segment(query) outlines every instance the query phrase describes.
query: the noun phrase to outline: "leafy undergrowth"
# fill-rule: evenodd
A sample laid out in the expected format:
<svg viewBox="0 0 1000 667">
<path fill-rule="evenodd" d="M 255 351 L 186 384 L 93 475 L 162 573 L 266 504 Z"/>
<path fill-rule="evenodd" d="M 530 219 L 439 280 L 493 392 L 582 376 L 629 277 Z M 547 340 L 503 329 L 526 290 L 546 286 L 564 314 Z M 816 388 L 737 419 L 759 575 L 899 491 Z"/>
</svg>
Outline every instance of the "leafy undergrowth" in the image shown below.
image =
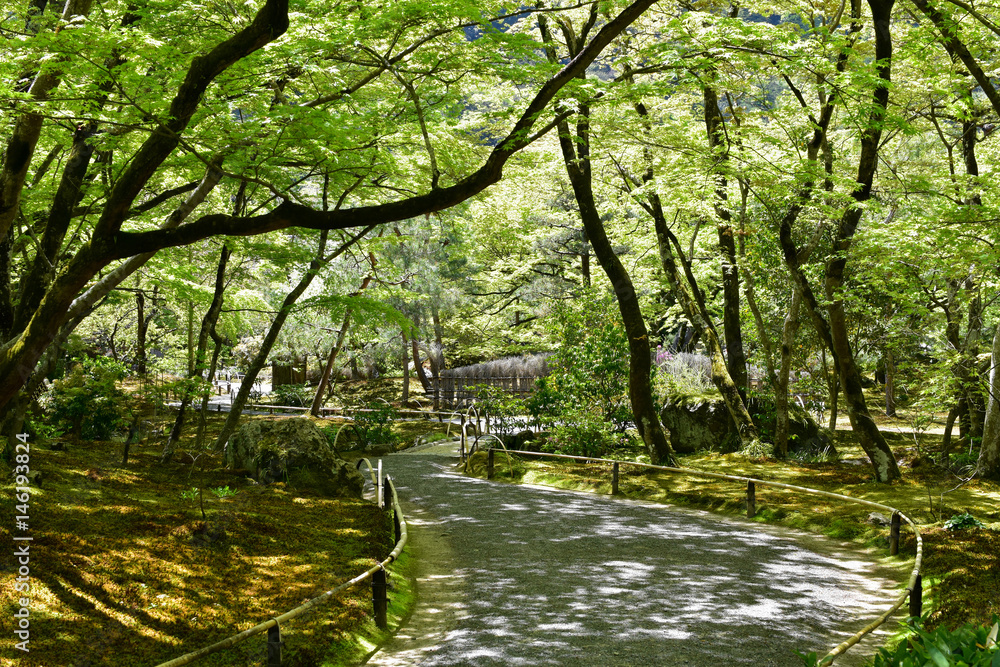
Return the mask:
<svg viewBox="0 0 1000 667">
<path fill-rule="evenodd" d="M 31 443 L 31 467 L 44 473 L 40 488 L 32 492 L 30 511 L 31 622 L 30 653 L 15 656 L 9 640 L 4 651 L 24 666 L 155 665 L 223 639 L 284 612 L 370 568 L 392 550 L 391 525 L 382 511 L 367 501 L 327 499 L 293 491 L 280 484 L 263 487 L 225 469 L 219 455 L 203 454 L 196 463 L 180 452 L 170 465 L 158 464 L 159 444 L 134 446 L 128 465 L 120 465 L 121 444 L 99 442 L 70 444 L 66 451 L 52 451 L 40 443 Z M 313 613 L 282 625 L 283 665 L 340 665 L 359 662 L 382 635 L 373 628 L 370 587 L 361 584 Z M 258 636 L 198 662 L 204 665 L 262 665 L 266 652 L 264 636 Z M 10 619 L 18 607 L 12 584 L 16 569 L 10 548 L 2 556 L 3 614 Z M 196 486 L 204 487 L 205 520 L 197 500 L 183 498 L 182 492 Z M 13 503 L 4 502 L 3 533 L 13 524 Z M 209 489 L 228 486 L 237 495 L 218 499 Z"/>
<path fill-rule="evenodd" d="M 926 627 L 987 624 L 1000 610 L 1000 490 L 993 482 L 974 480 L 952 490 L 961 480 L 931 463 L 920 452 L 934 440 L 922 434 L 919 451 L 914 442 L 899 438 L 890 441 L 898 460 L 902 461 L 903 479 L 888 485 L 875 483 L 866 456 L 847 433 L 838 431 L 839 462 L 816 463 L 768 460 L 753 461 L 736 454 L 700 453 L 681 457 L 680 464 L 685 468 L 785 483 L 832 492 L 896 507 L 920 525 L 924 546 L 925 614 L 929 614 Z M 872 508 L 815 495 L 757 486 L 755 521 L 779 524 L 858 542 L 887 551 L 888 528 L 868 522 Z M 734 482 L 653 471 L 621 464 L 618 492 L 626 497 L 679 504 L 731 514 L 746 515 L 745 485 Z M 495 478 L 606 494 L 611 492 L 611 466 L 532 458 L 508 460 L 504 453 L 497 452 L 495 459 Z M 948 532 L 943 526 L 944 520 L 966 511 L 984 523 L 986 527 Z M 911 533 L 904 528 L 899 558 L 911 563 L 916 545 Z M 471 474 L 485 476 L 486 453 L 476 453 L 470 465 Z"/>
</svg>

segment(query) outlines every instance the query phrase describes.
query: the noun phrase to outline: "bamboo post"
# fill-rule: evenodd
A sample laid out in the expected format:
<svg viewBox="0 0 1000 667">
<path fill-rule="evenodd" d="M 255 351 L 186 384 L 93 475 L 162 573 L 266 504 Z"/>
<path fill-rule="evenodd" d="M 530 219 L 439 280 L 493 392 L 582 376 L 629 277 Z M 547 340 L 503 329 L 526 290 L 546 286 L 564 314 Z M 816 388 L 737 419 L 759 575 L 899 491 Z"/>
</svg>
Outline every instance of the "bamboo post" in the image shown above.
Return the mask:
<svg viewBox="0 0 1000 667">
<path fill-rule="evenodd" d="M 899 546 L 900 530 L 901 520 L 898 512 L 894 512 L 891 517 L 890 536 L 890 555 L 894 556 L 898 554 Z"/>
<path fill-rule="evenodd" d="M 379 509 L 384 509 L 384 497 L 382 460 L 379 458 L 377 469 L 377 479 L 376 498 Z"/>
<path fill-rule="evenodd" d="M 391 510 L 392 504 L 391 489 L 387 478 L 385 482 L 382 485 L 382 500 L 381 504 L 383 508 L 390 508 Z"/>
<path fill-rule="evenodd" d="M 915 578 L 913 587 L 910 592 L 909 599 L 909 613 L 910 617 L 920 617 L 922 613 L 922 575 L 918 574 Z"/>
<path fill-rule="evenodd" d="M 267 634 L 267 663 L 268 667 L 280 667 L 281 663 L 281 642 L 279 625 L 277 623 L 268 629 Z"/>
<path fill-rule="evenodd" d="M 747 484 L 746 498 L 747 516 L 752 519 L 755 516 L 756 510 L 755 485 L 753 481 L 748 481 Z"/>
<path fill-rule="evenodd" d="M 378 628 L 383 629 L 387 628 L 387 599 L 386 592 L 387 588 L 386 573 L 384 569 L 380 568 L 372 576 L 373 611 L 374 611 L 375 622 Z"/>
<path fill-rule="evenodd" d="M 619 491 L 619 462 L 615 461 L 612 467 L 612 486 L 611 495 L 617 495 Z"/>
<path fill-rule="evenodd" d="M 487 462 L 487 479 L 492 479 L 494 474 L 494 453 L 495 451 L 492 447 L 488 449 Z"/>
</svg>

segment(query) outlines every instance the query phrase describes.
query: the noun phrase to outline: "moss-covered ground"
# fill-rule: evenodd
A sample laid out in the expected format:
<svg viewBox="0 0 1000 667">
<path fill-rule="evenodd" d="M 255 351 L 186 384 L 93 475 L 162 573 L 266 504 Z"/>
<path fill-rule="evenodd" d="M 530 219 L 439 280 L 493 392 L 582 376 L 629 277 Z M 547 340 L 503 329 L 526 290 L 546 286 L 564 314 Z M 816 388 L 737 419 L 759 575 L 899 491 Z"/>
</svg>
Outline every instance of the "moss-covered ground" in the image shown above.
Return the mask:
<svg viewBox="0 0 1000 667">
<path fill-rule="evenodd" d="M 274 617 L 370 568 L 392 549 L 391 521 L 371 502 L 317 497 L 279 485 L 258 486 L 241 474 L 226 470 L 220 453 L 191 454 L 187 438 L 170 464 L 159 464 L 162 440 L 153 437 L 132 447 L 128 464 L 121 464 L 121 442 L 67 442 L 62 452 L 42 441 L 30 442 L 30 464 L 44 475 L 30 499 L 29 532 L 14 531 L 14 485 L 4 479 L 3 543 L 13 545 L 11 533 L 30 536 L 30 653 L 15 652 L 11 635 L 5 638 L 1 662 L 25 667 L 155 665 L 208 645 Z M 317 611 L 282 625 L 284 665 L 344 665 L 360 663 L 386 635 L 373 626 L 370 586 L 360 585 Z M 267 652 L 263 635 L 197 662 L 203 665 L 261 664 Z M 0 561 L 2 615 L 12 619 L 22 595 L 13 589 L 17 566 L 11 548 L 5 548 Z M 412 600 L 404 561 L 393 568 L 403 576 L 391 577 L 390 630 L 397 626 Z M 181 495 L 193 488 L 203 488 L 205 518 L 196 494 Z M 154 421 L 153 428 L 168 430 L 170 413 Z M 210 490 L 227 487 L 236 494 L 222 499 Z M 215 416 L 210 428 L 218 429 L 222 416 Z"/>
</svg>

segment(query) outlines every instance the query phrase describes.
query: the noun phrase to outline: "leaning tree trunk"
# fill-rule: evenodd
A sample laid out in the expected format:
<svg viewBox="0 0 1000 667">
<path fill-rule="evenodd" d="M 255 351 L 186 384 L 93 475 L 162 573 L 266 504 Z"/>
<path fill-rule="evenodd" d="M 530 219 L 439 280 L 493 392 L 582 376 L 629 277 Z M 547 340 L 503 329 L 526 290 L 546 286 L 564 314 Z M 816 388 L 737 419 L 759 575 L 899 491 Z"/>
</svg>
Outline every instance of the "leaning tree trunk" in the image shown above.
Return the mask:
<svg viewBox="0 0 1000 667">
<path fill-rule="evenodd" d="M 328 235 L 328 231 L 321 232 L 319 248 L 316 257 L 310 264 L 308 269 L 293 289 L 286 296 L 274 320 L 266 333 L 259 350 L 252 360 L 238 392 L 232 404 L 226 421 L 214 444 L 215 449 L 221 451 L 238 425 L 243 410 L 248 400 L 254 383 L 274 345 L 285 322 L 298 298 L 304 293 L 320 270 L 374 228 L 374 224 L 367 227 L 351 239 L 340 246 L 338 250 L 326 256 L 324 254 Z"/>
<path fill-rule="evenodd" d="M 420 359 L 419 344 L 418 336 L 414 336 L 410 341 L 411 345 L 413 361 L 415 365 L 415 372 L 426 395 L 431 393 L 431 384 L 427 377 Z"/>
<path fill-rule="evenodd" d="M 334 365 L 343 347 L 351 321 L 352 309 L 348 307 L 345 313 L 344 319 L 335 344 L 332 348 L 322 372 L 321 378 L 310 407 L 310 413 L 315 417 L 319 417 L 327 386 L 332 384 L 331 378 Z"/>
<path fill-rule="evenodd" d="M 636 427 L 654 463 L 675 465 L 675 456 L 660 421 L 652 396 L 652 363 L 648 332 L 630 276 L 616 254 L 603 226 L 593 196 L 589 159 L 588 128 L 588 109 L 581 106 L 581 116 L 575 141 L 566 122 L 560 123 L 559 130 L 565 165 L 576 197 L 581 217 L 595 256 L 613 285 L 629 344 L 629 395 Z"/>
</svg>

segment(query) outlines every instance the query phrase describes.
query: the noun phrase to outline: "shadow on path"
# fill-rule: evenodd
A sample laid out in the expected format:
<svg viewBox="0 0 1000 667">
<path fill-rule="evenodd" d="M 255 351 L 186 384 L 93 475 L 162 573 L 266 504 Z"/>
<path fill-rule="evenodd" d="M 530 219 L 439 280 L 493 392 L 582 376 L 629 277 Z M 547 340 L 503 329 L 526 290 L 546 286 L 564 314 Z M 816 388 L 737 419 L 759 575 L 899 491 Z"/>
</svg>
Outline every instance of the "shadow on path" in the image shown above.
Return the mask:
<svg viewBox="0 0 1000 667">
<path fill-rule="evenodd" d="M 386 463 L 402 498 L 438 521 L 416 535 L 415 549 L 428 549 L 427 542 L 447 540 L 451 552 L 438 557 L 430 576 L 448 580 L 450 601 L 430 606 L 450 611 L 419 650 L 400 658 L 406 642 L 394 644 L 368 662 L 373 665 L 717 665 L 721 664 L 802 665 L 793 650 L 825 652 L 876 617 L 896 594 L 896 583 L 877 576 L 871 558 L 846 551 L 818 553 L 758 525 L 679 508 L 541 488 L 496 483 L 454 474 L 450 460 L 428 456 L 393 456 Z M 420 599 L 434 588 L 427 578 L 417 586 Z M 421 631 L 402 629 L 409 642 L 420 642 Z M 860 661 L 855 647 L 837 665 Z M 465 599 L 455 594 L 459 580 Z"/>
</svg>

